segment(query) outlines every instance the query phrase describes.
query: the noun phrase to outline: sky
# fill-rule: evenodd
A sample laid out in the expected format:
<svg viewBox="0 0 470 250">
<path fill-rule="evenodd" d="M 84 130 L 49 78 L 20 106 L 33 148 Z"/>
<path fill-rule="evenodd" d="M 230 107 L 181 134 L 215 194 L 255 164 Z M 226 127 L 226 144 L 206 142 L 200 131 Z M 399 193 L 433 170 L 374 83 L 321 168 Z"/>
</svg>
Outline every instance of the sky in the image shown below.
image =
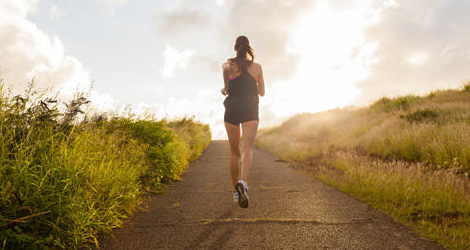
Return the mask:
<svg viewBox="0 0 470 250">
<path fill-rule="evenodd" d="M 266 96 L 260 99 L 260 127 L 275 126 L 294 114 L 309 112 L 313 113 L 352 105 L 359 106 L 366 105 L 384 96 L 391 97 L 408 94 L 424 94 L 434 90 L 459 87 L 470 80 L 470 1 L 464 0 L 187 0 L 0 0 L 0 79 L 14 91 L 22 91 L 33 77 L 37 88 L 60 92 L 63 97 L 72 96 L 76 90 L 89 92 L 93 107 L 104 112 L 119 111 L 130 108 L 136 113 L 154 114 L 159 119 L 174 119 L 184 117 L 192 117 L 211 126 L 214 138 L 226 138 L 223 123 L 222 63 L 234 55 L 233 46 L 236 36 L 247 35 L 256 54 L 256 59 L 263 67 L 266 86 Z"/>
</svg>

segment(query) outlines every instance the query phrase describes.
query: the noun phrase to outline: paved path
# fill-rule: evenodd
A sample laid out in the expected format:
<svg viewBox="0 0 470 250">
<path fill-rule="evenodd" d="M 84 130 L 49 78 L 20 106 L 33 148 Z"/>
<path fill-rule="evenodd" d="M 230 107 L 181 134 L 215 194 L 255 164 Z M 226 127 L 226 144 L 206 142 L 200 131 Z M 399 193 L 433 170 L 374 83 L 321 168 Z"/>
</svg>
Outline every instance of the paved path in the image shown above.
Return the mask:
<svg viewBox="0 0 470 250">
<path fill-rule="evenodd" d="M 250 204 L 248 209 L 241 209 L 232 199 L 228 162 L 229 162 L 228 145 L 227 141 L 213 141 L 200 158 L 190 165 L 189 169 L 182 177 L 182 181 L 170 186 L 164 194 L 152 196 L 145 204 L 146 210 L 135 214 L 121 229 L 115 230 L 114 239 L 105 239 L 102 243 L 102 249 L 248 249 L 443 249 L 438 245 L 423 239 L 415 235 L 408 229 L 394 222 L 386 216 L 372 209 L 362 202 L 334 188 L 290 168 L 285 163 L 277 162 L 275 157 L 259 149 L 255 149 L 250 184 Z"/>
</svg>

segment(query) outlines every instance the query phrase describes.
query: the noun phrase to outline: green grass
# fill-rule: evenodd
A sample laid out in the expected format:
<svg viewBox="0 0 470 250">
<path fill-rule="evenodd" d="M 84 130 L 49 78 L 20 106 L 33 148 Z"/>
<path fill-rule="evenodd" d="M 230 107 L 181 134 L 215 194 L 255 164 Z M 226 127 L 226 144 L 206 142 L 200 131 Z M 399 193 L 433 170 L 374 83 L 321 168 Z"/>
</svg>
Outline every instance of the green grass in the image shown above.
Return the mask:
<svg viewBox="0 0 470 250">
<path fill-rule="evenodd" d="M 383 98 L 368 107 L 336 110 L 315 114 L 304 114 L 296 116 L 277 127 L 261 130 L 257 138 L 257 144 L 295 165 L 309 166 L 312 174 L 329 183 L 364 200 L 376 208 L 389 214 L 399 221 L 416 229 L 418 233 L 438 241 L 450 249 L 470 249 L 470 242 L 470 157 L 470 96 L 468 84 L 460 90 L 443 90 L 434 92 L 426 96 L 409 96 L 394 98 Z"/>
<path fill-rule="evenodd" d="M 120 117 L 107 118 L 83 113 L 82 108 L 89 103 L 85 97 L 79 94 L 72 100 L 65 104 L 58 102 L 42 93 L 35 92 L 31 86 L 23 95 L 12 96 L 1 88 L 0 99 L 0 243 L 2 249 L 74 249 L 98 245 L 98 235 L 109 232 L 120 225 L 122 220 L 131 214 L 141 201 L 143 192 L 158 190 L 163 184 L 178 180 L 190 161 L 195 159 L 209 144 L 211 136 L 208 126 L 190 119 L 184 119 L 177 121 L 160 121 L 149 119 L 145 120 Z"/>
</svg>

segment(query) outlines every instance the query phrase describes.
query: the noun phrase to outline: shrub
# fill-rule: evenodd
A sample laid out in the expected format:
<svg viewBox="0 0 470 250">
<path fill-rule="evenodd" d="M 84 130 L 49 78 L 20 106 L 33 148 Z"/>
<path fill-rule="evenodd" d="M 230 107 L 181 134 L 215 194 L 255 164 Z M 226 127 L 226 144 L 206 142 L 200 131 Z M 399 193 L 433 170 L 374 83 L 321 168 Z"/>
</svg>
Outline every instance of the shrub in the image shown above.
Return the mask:
<svg viewBox="0 0 470 250">
<path fill-rule="evenodd" d="M 428 109 L 424 109 L 422 110 L 418 110 L 403 116 L 401 117 L 407 120 L 408 122 L 412 123 L 417 122 L 415 123 L 430 122 L 436 122 L 436 118 L 439 116 L 437 112 L 433 110 Z"/>
<path fill-rule="evenodd" d="M 419 103 L 424 100 L 423 99 L 422 97 L 412 95 L 408 95 L 410 96 L 399 97 L 391 99 L 386 97 L 384 97 L 380 99 L 371 105 L 371 109 L 380 111 L 384 112 L 397 111 L 405 111 L 409 109 L 414 105 Z"/>
<path fill-rule="evenodd" d="M 470 93 L 470 80 L 468 83 L 463 86 L 463 92 L 468 93 Z"/>
<path fill-rule="evenodd" d="M 101 116 L 95 119 L 88 119 L 81 108 L 89 102 L 83 94 L 77 94 L 74 99 L 65 104 L 34 91 L 32 86 L 22 95 L 12 96 L 0 91 L 0 241 L 5 249 L 48 249 L 75 249 L 79 247 L 86 247 L 90 243 L 98 245 L 97 234 L 108 232 L 121 224 L 121 220 L 130 214 L 139 202 L 142 191 L 159 189 L 162 183 L 177 180 L 190 161 L 198 156 L 210 141 L 208 126 L 192 121 L 182 121 L 180 130 L 173 130 L 166 121 L 146 120 L 136 120 L 118 117 L 106 119 Z M 77 119 L 80 114 L 84 115 L 84 119 Z M 177 134 L 181 131 L 188 131 L 183 135 Z"/>
</svg>

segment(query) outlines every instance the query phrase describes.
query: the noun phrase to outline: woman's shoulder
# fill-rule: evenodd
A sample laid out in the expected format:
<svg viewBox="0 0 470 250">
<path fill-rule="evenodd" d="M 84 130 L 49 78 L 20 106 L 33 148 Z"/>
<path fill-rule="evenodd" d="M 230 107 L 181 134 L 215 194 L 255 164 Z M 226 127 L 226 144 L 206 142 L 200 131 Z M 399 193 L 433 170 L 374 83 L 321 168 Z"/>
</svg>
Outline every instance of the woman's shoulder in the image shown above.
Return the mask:
<svg viewBox="0 0 470 250">
<path fill-rule="evenodd" d="M 228 69 L 227 70 L 231 68 L 229 67 L 233 67 L 235 64 L 236 63 L 231 60 L 233 59 L 227 59 L 227 61 L 226 61 L 222 64 L 222 68 L 224 69 Z"/>
<path fill-rule="evenodd" d="M 223 70 L 230 70 L 231 66 L 231 62 L 229 61 L 227 61 L 223 63 L 222 66 Z"/>
<path fill-rule="evenodd" d="M 257 71 L 261 71 L 262 69 L 262 67 L 260 63 L 256 62 L 252 62 L 250 66 L 252 68 Z"/>
<path fill-rule="evenodd" d="M 235 72 L 238 68 L 238 64 L 234 61 L 232 59 L 228 59 L 227 61 L 222 64 L 222 68 L 225 70 L 235 70 Z"/>
<path fill-rule="evenodd" d="M 253 66 L 257 68 L 261 68 L 262 67 L 260 63 L 256 62 L 252 62 Z"/>
<path fill-rule="evenodd" d="M 225 70 L 228 70 L 230 67 L 230 63 L 227 61 L 222 64 L 222 68 Z"/>
</svg>

